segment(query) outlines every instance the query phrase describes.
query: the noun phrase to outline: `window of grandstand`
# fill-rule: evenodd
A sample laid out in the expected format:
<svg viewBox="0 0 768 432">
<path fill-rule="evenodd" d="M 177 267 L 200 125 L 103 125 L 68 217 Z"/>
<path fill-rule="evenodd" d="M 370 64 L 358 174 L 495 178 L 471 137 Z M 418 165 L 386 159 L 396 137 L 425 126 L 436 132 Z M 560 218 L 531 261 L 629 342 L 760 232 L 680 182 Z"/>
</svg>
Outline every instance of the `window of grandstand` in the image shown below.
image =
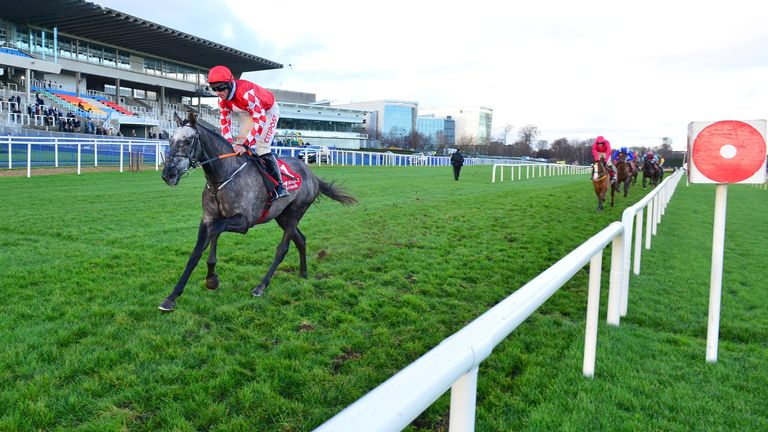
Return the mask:
<svg viewBox="0 0 768 432">
<path fill-rule="evenodd" d="M 129 69 L 131 68 L 130 63 L 130 54 L 124 51 L 120 50 L 118 50 L 118 68 L 125 69 Z"/>
<path fill-rule="evenodd" d="M 59 52 L 59 56 L 65 58 L 74 58 L 76 53 L 76 47 L 74 42 L 69 39 L 60 37 L 58 42 Z"/>
</svg>

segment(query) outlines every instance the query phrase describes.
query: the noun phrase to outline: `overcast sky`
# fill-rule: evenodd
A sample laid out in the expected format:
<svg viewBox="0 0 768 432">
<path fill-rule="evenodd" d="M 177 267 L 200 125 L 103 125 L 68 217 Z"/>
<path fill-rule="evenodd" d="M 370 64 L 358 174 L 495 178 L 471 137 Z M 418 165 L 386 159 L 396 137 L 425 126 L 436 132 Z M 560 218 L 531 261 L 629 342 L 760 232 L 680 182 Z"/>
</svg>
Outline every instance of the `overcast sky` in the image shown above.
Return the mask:
<svg viewBox="0 0 768 432">
<path fill-rule="evenodd" d="M 588 139 L 602 134 L 615 146 L 659 146 L 662 137 L 671 137 L 676 150 L 685 148 L 688 122 L 696 120 L 747 120 L 768 118 L 768 1 L 650 0 L 639 2 L 578 0 L 473 1 L 469 2 L 401 0 L 374 2 L 325 0 L 270 2 L 243 0 L 205 1 L 91 0 L 104 6 L 284 64 L 285 69 L 245 74 L 246 78 L 266 87 L 315 93 L 318 99 L 342 102 L 387 99 L 415 101 L 422 107 L 486 106 L 493 109 L 493 138 L 500 136 L 506 124 L 514 128 L 509 138 L 513 142 L 520 127 L 531 124 L 537 126 L 543 139 Z"/>
</svg>

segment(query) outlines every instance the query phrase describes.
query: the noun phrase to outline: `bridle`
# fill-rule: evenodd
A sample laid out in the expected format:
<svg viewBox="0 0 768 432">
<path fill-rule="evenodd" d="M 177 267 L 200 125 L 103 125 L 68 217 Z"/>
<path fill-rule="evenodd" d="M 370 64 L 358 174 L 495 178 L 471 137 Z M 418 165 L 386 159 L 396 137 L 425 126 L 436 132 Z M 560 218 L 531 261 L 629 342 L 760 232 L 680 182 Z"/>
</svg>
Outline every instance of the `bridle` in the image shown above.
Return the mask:
<svg viewBox="0 0 768 432">
<path fill-rule="evenodd" d="M 201 142 L 199 132 L 195 131 L 195 133 L 192 137 L 189 152 L 188 154 L 184 155 L 177 151 L 175 154 L 171 154 L 170 157 L 183 157 L 187 158 L 189 162 L 188 167 L 180 172 L 181 177 L 188 175 L 190 169 L 194 169 L 212 162 L 218 160 L 239 155 L 236 153 L 226 153 L 209 158 Z M 246 160 L 241 166 L 215 188 L 211 189 L 211 179 L 206 175 L 207 180 L 206 187 L 215 193 L 223 188 L 232 181 L 239 172 L 244 169 L 248 162 Z"/>
<path fill-rule="evenodd" d="M 189 163 L 189 167 L 181 171 L 181 175 L 186 175 L 190 169 L 194 169 L 217 160 L 229 157 L 237 156 L 237 153 L 228 153 L 215 156 L 216 157 L 209 158 L 201 144 L 199 132 L 196 132 L 192 138 L 189 153 L 185 155 L 178 152 L 169 154 L 170 158 L 177 157 L 184 157 L 188 159 Z M 202 161 L 198 159 L 198 155 L 202 156 Z"/>
<path fill-rule="evenodd" d="M 603 166 L 601 161 L 595 161 L 592 166 L 593 175 L 593 179 L 595 181 L 600 181 L 606 178 L 607 174 L 605 170 L 601 176 L 600 173 Z M 594 179 L 595 175 L 600 175 L 600 176 L 596 179 Z"/>
</svg>

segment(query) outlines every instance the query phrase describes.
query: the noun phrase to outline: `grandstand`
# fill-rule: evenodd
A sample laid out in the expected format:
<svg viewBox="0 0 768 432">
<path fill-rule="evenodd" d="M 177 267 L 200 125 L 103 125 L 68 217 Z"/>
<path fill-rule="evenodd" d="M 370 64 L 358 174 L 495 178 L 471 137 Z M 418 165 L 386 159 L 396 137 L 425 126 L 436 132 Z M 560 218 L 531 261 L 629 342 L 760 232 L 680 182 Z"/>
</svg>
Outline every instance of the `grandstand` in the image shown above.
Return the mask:
<svg viewBox="0 0 768 432">
<path fill-rule="evenodd" d="M 80 125 L 75 132 L 88 133 L 97 127 L 105 133 L 152 138 L 164 136 L 174 130 L 173 113 L 194 110 L 207 122 L 218 124 L 218 109 L 204 104 L 202 99 L 216 97 L 207 85 L 206 72 L 215 64 L 226 64 L 238 78 L 242 73 L 282 68 L 279 63 L 83 0 L 58 1 L 46 0 L 0 0 L 0 134 L 62 134 L 61 119 L 73 116 Z M 278 128 L 278 137 L 302 135 L 313 143 L 342 148 L 366 147 L 367 136 L 365 132 L 367 111 L 318 106 L 313 94 L 276 90 L 282 114 Z"/>
</svg>

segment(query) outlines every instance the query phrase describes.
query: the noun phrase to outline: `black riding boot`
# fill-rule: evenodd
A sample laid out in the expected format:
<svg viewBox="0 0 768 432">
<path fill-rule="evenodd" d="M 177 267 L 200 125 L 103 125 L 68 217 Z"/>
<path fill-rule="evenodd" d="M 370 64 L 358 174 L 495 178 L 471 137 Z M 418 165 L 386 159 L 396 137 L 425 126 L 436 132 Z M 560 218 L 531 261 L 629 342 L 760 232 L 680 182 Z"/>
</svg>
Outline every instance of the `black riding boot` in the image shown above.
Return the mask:
<svg viewBox="0 0 768 432">
<path fill-rule="evenodd" d="M 261 160 L 262 160 L 269 175 L 277 181 L 277 185 L 275 188 L 273 197 L 277 199 L 285 197 L 289 195 L 283 184 L 281 173 L 278 166 L 277 160 L 274 155 L 272 152 L 259 156 Z"/>
</svg>

